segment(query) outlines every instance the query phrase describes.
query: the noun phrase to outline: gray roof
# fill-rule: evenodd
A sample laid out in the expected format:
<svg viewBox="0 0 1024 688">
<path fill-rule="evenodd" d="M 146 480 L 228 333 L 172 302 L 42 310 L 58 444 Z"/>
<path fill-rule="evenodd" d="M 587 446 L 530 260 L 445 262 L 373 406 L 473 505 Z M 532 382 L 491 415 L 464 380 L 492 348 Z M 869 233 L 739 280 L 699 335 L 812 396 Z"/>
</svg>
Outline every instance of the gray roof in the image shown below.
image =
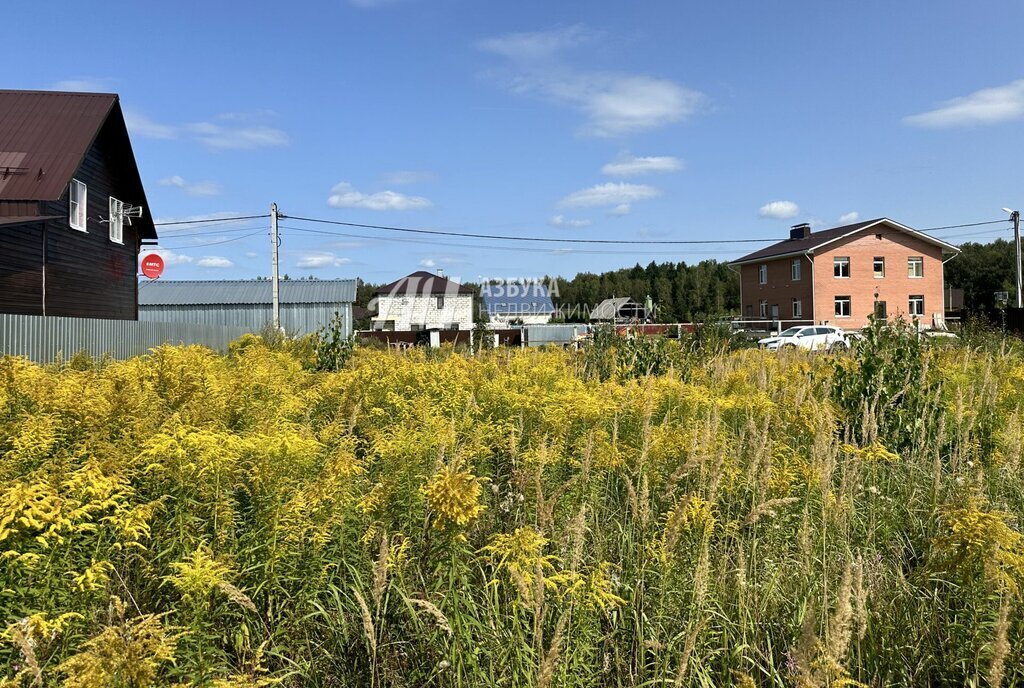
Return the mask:
<svg viewBox="0 0 1024 688">
<path fill-rule="evenodd" d="M 622 306 L 632 301 L 631 297 L 620 297 L 616 298 L 610 298 L 603 301 L 599 304 L 590 312 L 590 320 L 613 320 L 617 317 Z"/>
<path fill-rule="evenodd" d="M 882 224 L 940 246 L 944 252 L 959 252 L 958 247 L 897 222 L 883 217 L 810 233 L 807 237 L 800 239 L 787 239 L 734 260 L 729 264 L 736 265 L 804 253 L 813 254 L 816 249 L 866 229 Z"/>
<path fill-rule="evenodd" d="M 152 281 L 141 281 L 139 287 L 139 305 L 237 305 L 270 304 L 272 300 L 272 288 L 270 280 L 182 280 L 178 281 L 157 279 Z M 351 279 L 335 280 L 281 280 L 280 285 L 280 302 L 293 304 L 340 303 L 350 303 L 355 301 L 356 281 Z"/>
</svg>

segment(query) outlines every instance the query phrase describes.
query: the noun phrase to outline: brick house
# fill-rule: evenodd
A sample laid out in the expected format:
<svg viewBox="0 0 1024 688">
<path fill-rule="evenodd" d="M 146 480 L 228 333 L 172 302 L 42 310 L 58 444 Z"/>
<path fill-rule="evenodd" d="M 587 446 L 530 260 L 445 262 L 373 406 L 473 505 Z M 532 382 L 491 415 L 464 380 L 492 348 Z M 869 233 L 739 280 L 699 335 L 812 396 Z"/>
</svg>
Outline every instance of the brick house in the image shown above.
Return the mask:
<svg viewBox="0 0 1024 688">
<path fill-rule="evenodd" d="M 957 247 L 887 218 L 880 218 L 812 233 L 808 224 L 795 225 L 791 230 L 790 238 L 745 256 L 730 264 L 739 268 L 741 287 L 741 317 L 745 320 L 779 321 L 786 324 L 830 324 L 849 329 L 865 327 L 871 315 L 888 320 L 901 316 L 927 327 L 941 326 L 944 313 L 943 286 L 943 264 L 960 251 Z"/>
<path fill-rule="evenodd" d="M 435 329 L 454 330 L 471 330 L 473 326 L 473 289 L 452 280 L 424 271 L 418 271 L 377 289 L 371 304 L 371 310 L 375 305 L 377 313 L 372 320 L 372 330 L 395 331 L 418 331 Z"/>
</svg>

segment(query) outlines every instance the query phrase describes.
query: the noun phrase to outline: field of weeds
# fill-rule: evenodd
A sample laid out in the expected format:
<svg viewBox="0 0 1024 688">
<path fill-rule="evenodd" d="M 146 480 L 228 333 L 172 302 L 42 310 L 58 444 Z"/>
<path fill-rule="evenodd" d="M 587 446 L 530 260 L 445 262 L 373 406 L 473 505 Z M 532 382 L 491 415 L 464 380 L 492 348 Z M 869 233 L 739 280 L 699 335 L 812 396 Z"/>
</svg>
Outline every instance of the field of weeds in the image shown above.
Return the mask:
<svg viewBox="0 0 1024 688">
<path fill-rule="evenodd" d="M 318 370 L 308 351 L 246 337 L 224 357 L 199 348 L 160 348 L 143 359 L 98 363 L 82 359 L 44 368 L 7 358 L 0 364 L 0 686 L 33 686 L 658 686 L 1023 685 L 1024 542 L 1020 525 L 1024 510 L 1024 354 L 1011 348 L 925 347 L 913 338 L 877 330 L 851 355 L 837 357 L 730 350 L 711 341 L 678 344 L 602 339 L 586 351 L 386 352 L 356 348 L 336 371 Z"/>
</svg>

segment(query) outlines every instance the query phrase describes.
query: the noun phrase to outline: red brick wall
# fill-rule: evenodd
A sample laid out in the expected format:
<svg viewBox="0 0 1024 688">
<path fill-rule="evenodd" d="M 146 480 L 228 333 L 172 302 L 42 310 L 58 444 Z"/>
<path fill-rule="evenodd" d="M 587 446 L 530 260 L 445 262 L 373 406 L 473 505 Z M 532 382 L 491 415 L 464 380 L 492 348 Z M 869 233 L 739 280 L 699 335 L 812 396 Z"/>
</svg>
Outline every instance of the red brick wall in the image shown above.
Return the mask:
<svg viewBox="0 0 1024 688">
<path fill-rule="evenodd" d="M 873 313 L 876 291 L 879 301 L 886 301 L 887 316 L 891 320 L 902 314 L 907 319 L 909 295 L 924 295 L 924 316 L 920 319 L 927 325 L 931 326 L 933 313 L 943 313 L 943 277 L 941 248 L 911 235 L 885 227 L 874 227 L 815 252 L 814 292 L 816 299 L 814 317 L 816 322 L 828 322 L 844 328 L 861 328 L 868 324 L 868 317 Z M 834 298 L 839 295 L 851 296 L 851 318 L 836 318 Z M 833 262 L 835 257 L 850 257 L 850 278 L 834 278 Z M 922 278 L 908 278 L 908 256 L 922 256 L 924 260 L 924 273 Z M 882 279 L 873 277 L 873 259 L 877 256 L 885 258 L 885 275 Z"/>
<path fill-rule="evenodd" d="M 768 301 L 767 318 L 771 320 L 771 306 L 776 303 L 779 307 L 779 320 L 792 321 L 792 302 L 794 298 L 802 300 L 803 320 L 809 321 L 813 318 L 812 287 L 812 264 L 806 256 L 790 256 L 792 257 L 763 261 L 768 267 L 767 285 L 759 285 L 759 266 L 763 263 L 757 263 L 740 266 L 741 274 L 741 317 L 747 318 L 748 310 L 754 320 L 760 319 L 759 310 L 759 303 L 762 299 Z M 801 278 L 798 282 L 791 279 L 791 265 L 793 260 L 801 260 Z"/>
</svg>

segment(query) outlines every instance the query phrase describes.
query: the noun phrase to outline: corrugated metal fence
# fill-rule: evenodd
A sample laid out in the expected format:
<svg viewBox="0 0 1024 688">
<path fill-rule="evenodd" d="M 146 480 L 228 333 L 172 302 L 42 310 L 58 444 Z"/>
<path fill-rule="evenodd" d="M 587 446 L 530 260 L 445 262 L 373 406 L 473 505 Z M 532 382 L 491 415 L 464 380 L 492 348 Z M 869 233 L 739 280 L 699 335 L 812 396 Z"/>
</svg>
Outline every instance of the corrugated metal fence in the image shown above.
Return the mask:
<svg viewBox="0 0 1024 688">
<path fill-rule="evenodd" d="M 216 326 L 184 323 L 149 322 L 0 314 L 0 354 L 28 357 L 32 361 L 43 364 L 52 362 L 60 353 L 65 359 L 83 350 L 96 357 L 106 354 L 122 359 L 144 354 L 150 349 L 161 344 L 200 344 L 219 351 L 227 350 L 228 343 L 250 330 L 243 327 Z"/>
</svg>

